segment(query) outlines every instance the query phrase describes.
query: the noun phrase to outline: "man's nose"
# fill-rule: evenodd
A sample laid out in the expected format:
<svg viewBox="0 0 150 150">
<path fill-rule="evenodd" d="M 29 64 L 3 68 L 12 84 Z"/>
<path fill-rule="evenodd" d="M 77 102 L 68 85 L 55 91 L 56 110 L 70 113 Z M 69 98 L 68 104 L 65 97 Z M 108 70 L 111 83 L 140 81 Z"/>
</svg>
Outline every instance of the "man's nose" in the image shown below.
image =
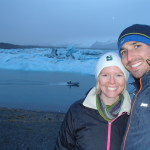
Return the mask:
<svg viewBox="0 0 150 150">
<path fill-rule="evenodd" d="M 131 49 L 129 49 L 128 52 L 127 56 L 127 60 L 130 61 L 134 58 L 135 54 L 135 51 Z"/>
</svg>

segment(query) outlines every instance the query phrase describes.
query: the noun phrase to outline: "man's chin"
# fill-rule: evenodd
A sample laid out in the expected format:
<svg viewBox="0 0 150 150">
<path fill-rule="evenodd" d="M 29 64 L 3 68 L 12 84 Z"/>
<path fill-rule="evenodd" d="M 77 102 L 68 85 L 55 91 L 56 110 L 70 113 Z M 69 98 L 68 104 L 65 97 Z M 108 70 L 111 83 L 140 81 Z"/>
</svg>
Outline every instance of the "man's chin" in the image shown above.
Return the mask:
<svg viewBox="0 0 150 150">
<path fill-rule="evenodd" d="M 130 73 L 134 76 L 133 77 L 137 78 L 141 78 L 143 75 L 143 73 L 138 71 L 134 72 L 132 72 Z"/>
</svg>

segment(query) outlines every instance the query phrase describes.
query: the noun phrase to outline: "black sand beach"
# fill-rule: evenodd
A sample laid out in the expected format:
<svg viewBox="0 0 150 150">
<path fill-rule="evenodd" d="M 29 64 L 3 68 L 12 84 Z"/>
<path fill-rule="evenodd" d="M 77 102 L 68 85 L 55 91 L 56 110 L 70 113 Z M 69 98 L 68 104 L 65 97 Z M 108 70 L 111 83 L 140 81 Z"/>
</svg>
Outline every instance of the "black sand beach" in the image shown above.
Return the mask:
<svg viewBox="0 0 150 150">
<path fill-rule="evenodd" d="M 56 113 L 40 111 L 34 111 L 18 109 L 0 108 L 0 150 L 53 150 L 57 135 L 61 124 L 65 114 L 63 113 Z"/>
</svg>

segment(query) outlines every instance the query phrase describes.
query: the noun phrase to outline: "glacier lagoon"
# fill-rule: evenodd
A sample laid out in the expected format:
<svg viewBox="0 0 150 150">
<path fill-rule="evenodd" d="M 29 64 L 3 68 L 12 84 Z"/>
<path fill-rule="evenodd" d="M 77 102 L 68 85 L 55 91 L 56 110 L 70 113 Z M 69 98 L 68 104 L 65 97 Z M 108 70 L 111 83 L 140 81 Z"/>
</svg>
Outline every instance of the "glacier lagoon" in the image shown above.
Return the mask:
<svg viewBox="0 0 150 150">
<path fill-rule="evenodd" d="M 67 48 L 59 48 L 55 49 L 51 48 L 45 48 L 23 49 L 0 49 L 0 93 L 1 101 L 0 103 L 1 107 L 22 108 L 20 109 L 38 110 L 64 112 L 65 112 L 71 104 L 75 101 L 85 97 L 86 92 L 95 85 L 96 81 L 94 76 L 96 63 L 99 57 L 104 53 L 113 50 L 105 50 L 83 49 L 76 49 L 73 47 L 69 47 Z M 80 87 L 66 85 L 67 81 L 80 82 Z M 133 87 L 130 83 L 129 86 L 129 90 L 132 91 Z"/>
</svg>

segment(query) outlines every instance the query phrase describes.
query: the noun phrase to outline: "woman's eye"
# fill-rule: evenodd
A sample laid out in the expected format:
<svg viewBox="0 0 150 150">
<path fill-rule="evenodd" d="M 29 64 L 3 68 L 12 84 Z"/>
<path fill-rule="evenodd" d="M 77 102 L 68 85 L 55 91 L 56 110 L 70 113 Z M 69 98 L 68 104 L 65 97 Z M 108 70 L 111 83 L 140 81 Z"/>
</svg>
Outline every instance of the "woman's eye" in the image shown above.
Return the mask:
<svg viewBox="0 0 150 150">
<path fill-rule="evenodd" d="M 116 78 L 123 78 L 125 76 L 122 74 L 116 74 Z"/>
<path fill-rule="evenodd" d="M 102 76 L 107 76 L 107 74 L 102 74 Z"/>
<path fill-rule="evenodd" d="M 124 76 L 122 74 L 117 74 L 116 76 L 120 77 Z"/>
<path fill-rule="evenodd" d="M 101 77 L 107 77 L 109 75 L 105 74 L 101 74 Z"/>
</svg>

